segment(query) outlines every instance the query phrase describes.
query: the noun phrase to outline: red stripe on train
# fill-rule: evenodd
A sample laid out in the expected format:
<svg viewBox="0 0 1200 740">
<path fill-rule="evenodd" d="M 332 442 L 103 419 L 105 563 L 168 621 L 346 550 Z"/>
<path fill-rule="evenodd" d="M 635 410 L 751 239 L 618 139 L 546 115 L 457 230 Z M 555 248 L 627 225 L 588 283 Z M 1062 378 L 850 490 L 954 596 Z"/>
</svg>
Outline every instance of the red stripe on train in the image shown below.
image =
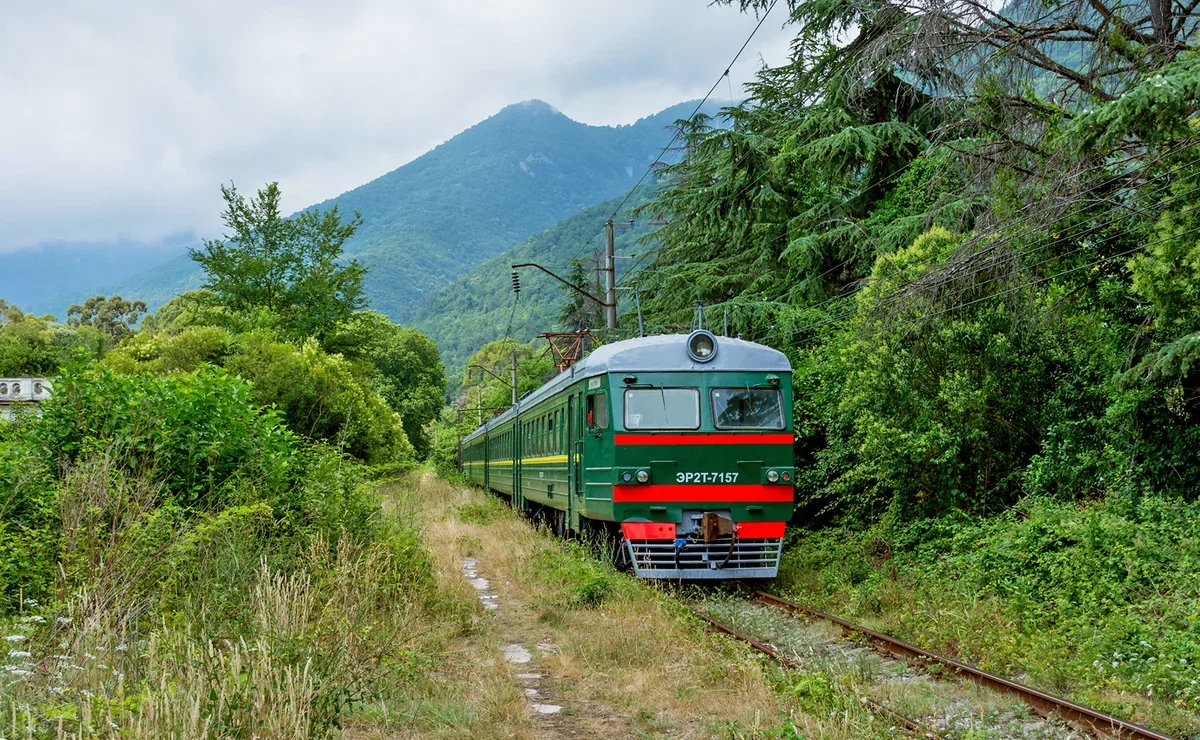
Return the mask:
<svg viewBox="0 0 1200 740">
<path fill-rule="evenodd" d="M 783 537 L 785 529 L 785 522 L 741 522 L 736 525 L 738 537 L 742 538 L 773 539 L 778 539 Z"/>
<path fill-rule="evenodd" d="M 614 434 L 614 442 L 618 445 L 680 445 L 745 444 L 793 444 L 793 436 L 789 434 L 704 433 L 694 434 L 619 434 Z"/>
<path fill-rule="evenodd" d="M 695 485 L 687 484 L 653 484 L 649 485 L 617 485 L 613 487 L 613 502 L 782 502 L 791 503 L 793 499 L 793 488 L 789 486 L 758 484 Z"/>
<path fill-rule="evenodd" d="M 676 536 L 676 523 L 646 522 L 623 522 L 621 525 L 624 536 L 631 541 L 660 540 L 673 540 Z M 736 524 L 738 537 L 748 539 L 779 539 L 783 537 L 785 529 L 785 522 L 741 522 Z"/>
<path fill-rule="evenodd" d="M 676 523 L 644 522 L 625 522 L 620 525 L 625 536 L 628 540 L 675 540 Z"/>
</svg>

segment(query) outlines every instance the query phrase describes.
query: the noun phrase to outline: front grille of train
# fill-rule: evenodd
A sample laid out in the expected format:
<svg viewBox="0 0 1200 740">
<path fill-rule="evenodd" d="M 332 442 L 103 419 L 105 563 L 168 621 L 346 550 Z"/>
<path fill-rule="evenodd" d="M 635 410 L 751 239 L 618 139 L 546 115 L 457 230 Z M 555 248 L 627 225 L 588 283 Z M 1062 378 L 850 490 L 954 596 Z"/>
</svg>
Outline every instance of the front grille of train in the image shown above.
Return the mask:
<svg viewBox="0 0 1200 740">
<path fill-rule="evenodd" d="M 734 542 L 731 555 L 729 537 L 712 543 L 691 543 L 677 551 L 674 542 L 669 540 L 641 540 L 627 541 L 635 572 L 644 577 L 690 577 L 713 578 L 726 576 L 739 577 L 752 570 L 752 575 L 767 577 L 774 576 L 778 568 L 782 539 L 739 539 Z"/>
</svg>

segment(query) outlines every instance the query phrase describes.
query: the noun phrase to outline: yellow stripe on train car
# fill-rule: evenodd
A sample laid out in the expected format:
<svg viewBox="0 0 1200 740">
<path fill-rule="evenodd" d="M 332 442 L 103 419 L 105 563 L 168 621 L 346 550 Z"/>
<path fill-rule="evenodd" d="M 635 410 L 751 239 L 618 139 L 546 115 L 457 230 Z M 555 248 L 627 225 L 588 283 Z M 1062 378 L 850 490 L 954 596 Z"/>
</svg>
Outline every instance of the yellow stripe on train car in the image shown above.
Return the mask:
<svg viewBox="0 0 1200 740">
<path fill-rule="evenodd" d="M 522 464 L 539 464 L 562 463 L 568 463 L 568 456 L 564 454 L 562 455 L 556 455 L 536 457 L 526 458 L 521 459 Z"/>
</svg>

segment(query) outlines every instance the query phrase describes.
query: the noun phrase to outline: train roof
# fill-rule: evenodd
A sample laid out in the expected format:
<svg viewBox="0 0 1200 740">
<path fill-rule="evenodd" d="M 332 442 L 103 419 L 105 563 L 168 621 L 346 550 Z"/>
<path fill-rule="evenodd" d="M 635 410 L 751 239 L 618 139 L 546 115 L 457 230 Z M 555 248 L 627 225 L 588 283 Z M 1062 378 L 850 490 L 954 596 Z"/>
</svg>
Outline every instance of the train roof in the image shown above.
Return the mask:
<svg viewBox="0 0 1200 740">
<path fill-rule="evenodd" d="M 704 370 L 708 371 L 791 372 L 790 362 L 782 352 L 760 344 L 732 337 L 717 337 L 717 354 L 711 360 L 701 363 L 693 361 L 687 352 L 686 345 L 689 334 L 668 334 L 630 339 L 600 346 L 584 358 L 519 401 L 517 405 L 483 424 L 463 440 L 468 441 L 483 432 L 510 419 L 522 408 L 529 407 L 550 396 L 579 379 L 617 372 L 662 372 Z"/>
</svg>

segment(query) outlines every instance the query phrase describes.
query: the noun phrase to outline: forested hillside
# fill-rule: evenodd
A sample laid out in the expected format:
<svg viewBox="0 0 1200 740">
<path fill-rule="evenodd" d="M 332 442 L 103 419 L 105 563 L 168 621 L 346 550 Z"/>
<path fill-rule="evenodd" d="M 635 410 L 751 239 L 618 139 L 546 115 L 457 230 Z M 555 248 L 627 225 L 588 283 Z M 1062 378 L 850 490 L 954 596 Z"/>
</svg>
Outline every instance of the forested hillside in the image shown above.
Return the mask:
<svg viewBox="0 0 1200 740">
<path fill-rule="evenodd" d="M 794 364 L 798 521 L 818 530 L 795 543 L 787 583 L 824 604 L 852 613 L 887 617 L 900 633 L 994 668 L 1072 687 L 1077 696 L 1128 715 L 1148 711 L 1168 730 L 1192 735 L 1198 723 L 1172 713 L 1197 707 L 1196 588 L 1187 575 L 1197 558 L 1190 520 L 1200 488 L 1200 137 L 1200 72 L 1194 6 L 1090 3 L 1010 4 L 1001 15 L 975 4 L 845 2 L 788 1 L 796 35 L 791 64 L 763 72 L 729 130 L 709 130 L 702 118 L 688 128 L 686 160 L 663 171 L 665 187 L 642 215 L 667 219 L 655 261 L 638 277 L 649 322 L 685 325 L 697 302 L 729 315 L 732 330 L 784 350 Z M 834 43 L 845 28 L 862 29 L 850 44 Z M 771 3 L 742 0 L 742 8 L 762 12 Z"/>
<path fill-rule="evenodd" d="M 133 275 L 186 254 L 186 247 L 196 244 L 196 235 L 180 235 L 152 244 L 133 241 L 119 241 L 97 244 L 63 242 L 45 244 L 32 248 L 0 253 L 4 266 L 0 271 L 0 296 L 32 313 L 41 315 L 48 313 L 63 317 L 69 305 L 97 292 L 99 288 L 122 281 Z"/>
<path fill-rule="evenodd" d="M 361 208 L 364 223 L 345 249 L 371 269 L 365 287 L 373 308 L 397 320 L 408 320 L 427 295 L 489 258 L 587 206 L 611 198 L 632 186 L 670 138 L 669 126 L 695 109 L 695 103 L 683 103 L 625 126 L 592 126 L 574 121 L 541 101 L 529 101 L 508 107 L 415 160 L 379 178 L 313 207 L 325 209 L 336 203 L 346 215 Z M 154 306 L 200 284 L 199 270 L 184 257 L 99 291 L 143 298 Z M 719 104 L 709 103 L 704 110 L 715 111 Z"/>
<path fill-rule="evenodd" d="M 510 264 L 536 262 L 564 277 L 571 273 L 571 259 L 578 258 L 585 261 L 591 283 L 597 279 L 594 270 L 596 259 L 603 260 L 604 236 L 598 230 L 623 200 L 623 196 L 587 208 L 476 267 L 431 295 L 413 318 L 414 325 L 436 339 L 446 365 L 451 372 L 461 369 L 467 358 L 485 344 L 504 337 L 506 331 L 519 342 L 529 342 L 540 332 L 562 329 L 559 313 L 568 299 L 561 284 L 535 269 L 521 269 L 522 291 L 518 300 L 512 291 Z M 617 227 L 614 240 L 617 254 L 625 257 L 652 251 L 655 243 L 642 240 L 654 228 L 641 218 L 631 227 Z M 632 210 L 654 194 L 645 185 L 624 206 L 614 219 L 629 221 Z M 624 283 L 631 259 L 617 259 L 617 282 Z M 624 310 L 633 310 L 633 295 L 622 290 L 618 300 Z"/>
</svg>

